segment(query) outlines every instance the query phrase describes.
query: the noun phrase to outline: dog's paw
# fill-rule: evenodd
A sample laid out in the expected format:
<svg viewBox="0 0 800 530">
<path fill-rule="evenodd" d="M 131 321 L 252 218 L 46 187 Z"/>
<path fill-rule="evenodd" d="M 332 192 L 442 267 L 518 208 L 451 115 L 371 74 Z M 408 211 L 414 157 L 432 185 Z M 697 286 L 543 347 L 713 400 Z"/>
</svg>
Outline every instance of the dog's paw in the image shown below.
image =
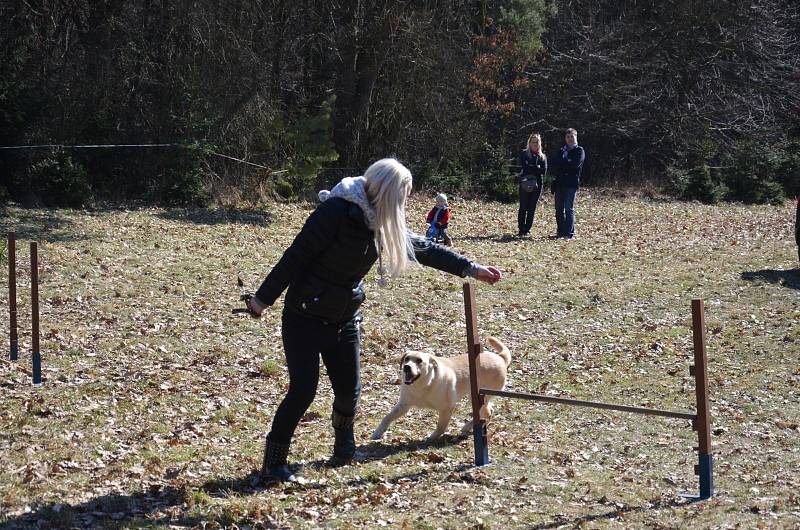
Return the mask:
<svg viewBox="0 0 800 530">
<path fill-rule="evenodd" d="M 424 440 L 428 443 L 430 443 L 438 441 L 441 437 L 443 433 L 435 432 L 433 432 Z"/>
<path fill-rule="evenodd" d="M 376 430 L 372 433 L 371 438 L 371 439 L 376 441 L 382 439 L 384 433 L 382 431 Z"/>
</svg>

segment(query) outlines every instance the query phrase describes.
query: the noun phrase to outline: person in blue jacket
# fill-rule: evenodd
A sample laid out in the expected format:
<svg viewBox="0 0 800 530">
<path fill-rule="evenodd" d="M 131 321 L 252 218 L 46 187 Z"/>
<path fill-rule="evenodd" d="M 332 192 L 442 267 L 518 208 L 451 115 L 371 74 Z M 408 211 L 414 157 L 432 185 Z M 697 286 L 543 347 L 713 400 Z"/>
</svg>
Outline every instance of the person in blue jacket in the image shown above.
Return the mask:
<svg viewBox="0 0 800 530">
<path fill-rule="evenodd" d="M 373 163 L 362 176 L 345 178 L 328 193 L 320 195 L 320 203 L 252 298 L 247 299 L 247 309 L 258 317 L 286 291 L 283 305 L 281 334 L 289 376 L 288 391 L 276 411 L 266 443 L 260 478 L 294 482 L 295 477 L 287 464 L 290 443 L 298 424 L 315 397 L 320 373 L 319 360 L 324 361 L 334 395 L 331 418 L 335 436 L 332 463 L 343 464 L 354 458 L 356 448 L 353 426 L 361 390 L 360 369 L 360 307 L 365 298 L 364 277 L 378 260 L 379 285 L 386 285 L 385 273 L 397 278 L 414 264 L 418 263 L 460 276 L 468 276 L 490 284 L 496 283 L 503 276 L 497 268 L 480 265 L 450 249 L 407 231 L 404 206 L 412 187 L 412 176 L 409 170 L 394 158 L 386 158 Z"/>
<path fill-rule="evenodd" d="M 573 238 L 575 229 L 574 206 L 577 192 L 580 186 L 581 175 L 585 159 L 585 151 L 578 143 L 578 132 L 573 128 L 568 128 L 565 133 L 565 144 L 561 149 L 560 156 L 554 161 L 555 169 L 555 177 L 551 189 L 555 195 L 554 200 L 557 231 L 556 235 L 550 238 L 563 238 L 568 240 Z"/>
<path fill-rule="evenodd" d="M 795 233 L 795 237 L 796 243 L 798 247 L 798 259 L 800 262 L 800 192 L 796 197 L 797 204 L 796 213 Z"/>
</svg>

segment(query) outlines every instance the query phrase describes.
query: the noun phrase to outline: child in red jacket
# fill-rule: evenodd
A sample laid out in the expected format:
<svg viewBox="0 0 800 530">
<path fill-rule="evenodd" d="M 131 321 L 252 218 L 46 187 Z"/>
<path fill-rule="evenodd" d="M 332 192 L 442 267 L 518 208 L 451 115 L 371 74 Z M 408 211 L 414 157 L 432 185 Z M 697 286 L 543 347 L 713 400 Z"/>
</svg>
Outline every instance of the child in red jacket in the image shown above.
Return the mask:
<svg viewBox="0 0 800 530">
<path fill-rule="evenodd" d="M 427 215 L 426 222 L 430 224 L 426 237 L 431 240 L 436 241 L 441 240 L 446 246 L 452 246 L 452 241 L 447 231 L 448 223 L 451 217 L 451 211 L 448 204 L 446 195 L 440 192 L 435 198 L 436 204 Z"/>
</svg>

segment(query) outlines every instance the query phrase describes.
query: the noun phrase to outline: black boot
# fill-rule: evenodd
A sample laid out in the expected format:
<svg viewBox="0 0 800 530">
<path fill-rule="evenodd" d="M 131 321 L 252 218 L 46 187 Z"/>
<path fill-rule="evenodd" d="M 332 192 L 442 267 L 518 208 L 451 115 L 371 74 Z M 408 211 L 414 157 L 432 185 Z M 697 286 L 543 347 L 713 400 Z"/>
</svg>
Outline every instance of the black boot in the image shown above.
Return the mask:
<svg viewBox="0 0 800 530">
<path fill-rule="evenodd" d="M 333 409 L 331 420 L 335 434 L 335 439 L 331 464 L 336 465 L 343 465 L 350 461 L 354 458 L 356 447 L 353 426 L 355 416 L 345 416 Z"/>
<path fill-rule="evenodd" d="M 276 479 L 283 482 L 295 482 L 296 478 L 287 465 L 287 461 L 290 444 L 282 444 L 271 440 L 268 435 L 266 443 L 264 458 L 260 475 L 261 479 Z"/>
</svg>

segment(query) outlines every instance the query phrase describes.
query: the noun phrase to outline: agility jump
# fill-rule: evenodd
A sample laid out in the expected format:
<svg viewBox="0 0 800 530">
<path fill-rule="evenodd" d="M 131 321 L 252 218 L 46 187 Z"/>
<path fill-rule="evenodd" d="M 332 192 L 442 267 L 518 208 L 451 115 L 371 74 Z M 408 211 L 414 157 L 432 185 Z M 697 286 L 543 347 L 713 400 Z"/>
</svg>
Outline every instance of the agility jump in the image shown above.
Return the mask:
<svg viewBox="0 0 800 530">
<path fill-rule="evenodd" d="M 692 497 L 698 501 L 713 497 L 713 459 L 711 451 L 711 432 L 708 399 L 707 357 L 705 349 L 705 328 L 703 302 L 698 299 L 692 300 L 694 354 L 695 364 L 690 366 L 689 372 L 695 379 L 696 413 L 680 412 L 592 401 L 578 400 L 538 394 L 505 391 L 481 388 L 476 369 L 477 358 L 483 349 L 477 334 L 477 322 L 474 285 L 468 282 L 463 284 L 470 377 L 475 465 L 480 466 L 489 464 L 487 422 L 481 419 L 479 411 L 484 404 L 486 396 L 493 396 L 620 411 L 647 415 L 692 420 L 692 429 L 698 432 L 698 463 L 693 470 L 699 478 L 699 495 Z"/>
<path fill-rule="evenodd" d="M 31 268 L 30 272 L 31 284 L 31 323 L 32 327 L 31 344 L 32 381 L 34 385 L 42 385 L 40 345 L 39 315 L 38 270 L 38 242 L 30 242 L 30 260 Z M 9 360 L 18 361 L 19 348 L 17 322 L 16 260 L 16 232 L 8 232 L 7 237 L 8 266 L 9 270 L 8 279 L 10 331 L 9 330 L 10 344 Z"/>
</svg>

